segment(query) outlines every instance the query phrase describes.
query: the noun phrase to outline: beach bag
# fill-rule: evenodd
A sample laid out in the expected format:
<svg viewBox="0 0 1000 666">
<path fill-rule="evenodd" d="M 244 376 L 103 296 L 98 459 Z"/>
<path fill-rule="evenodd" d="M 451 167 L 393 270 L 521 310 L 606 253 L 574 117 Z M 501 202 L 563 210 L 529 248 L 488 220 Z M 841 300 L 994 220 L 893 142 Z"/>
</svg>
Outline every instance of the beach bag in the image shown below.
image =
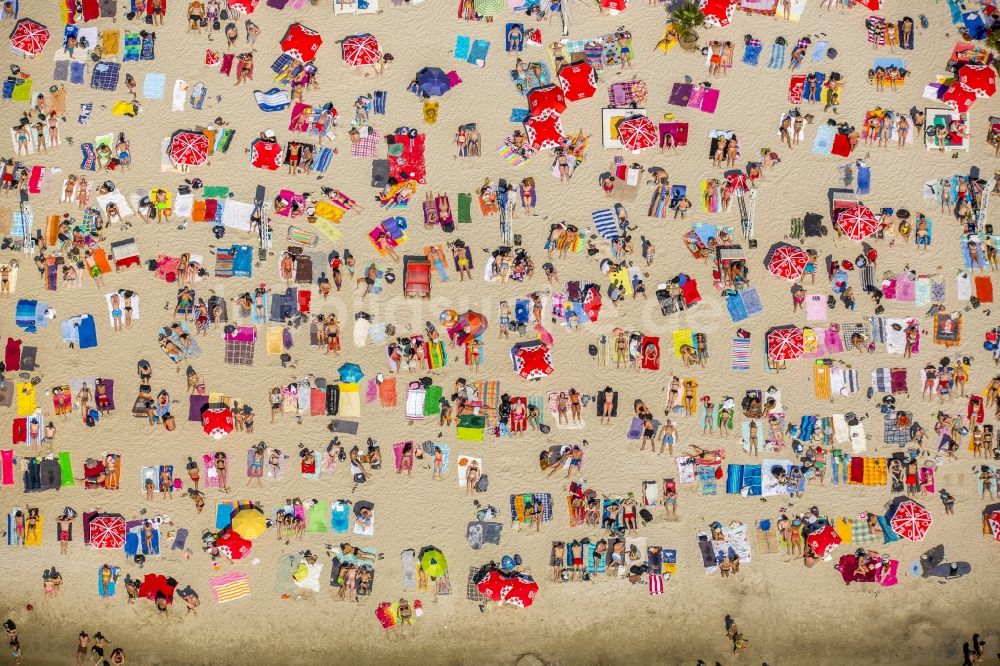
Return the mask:
<svg viewBox="0 0 1000 666">
<path fill-rule="evenodd" d="M 164 426 L 167 431 L 174 431 L 176 427 L 174 416 L 170 414 L 166 414 L 163 419 Z"/>
<path fill-rule="evenodd" d="M 551 429 L 549 425 L 543 424 L 539 424 L 539 429 L 542 434 L 549 434 Z"/>
<path fill-rule="evenodd" d="M 366 479 L 365 480 L 365 475 L 362 473 L 356 473 L 354 476 L 354 483 L 359 484 L 364 483 Z"/>
<path fill-rule="evenodd" d="M 640 517 L 644 525 L 650 523 L 653 519 L 652 513 L 648 509 L 642 508 L 639 512 Z"/>
<path fill-rule="evenodd" d="M 488 475 L 483 474 L 477 481 L 475 487 L 476 491 L 480 493 L 484 493 L 488 491 L 489 482 Z"/>
</svg>

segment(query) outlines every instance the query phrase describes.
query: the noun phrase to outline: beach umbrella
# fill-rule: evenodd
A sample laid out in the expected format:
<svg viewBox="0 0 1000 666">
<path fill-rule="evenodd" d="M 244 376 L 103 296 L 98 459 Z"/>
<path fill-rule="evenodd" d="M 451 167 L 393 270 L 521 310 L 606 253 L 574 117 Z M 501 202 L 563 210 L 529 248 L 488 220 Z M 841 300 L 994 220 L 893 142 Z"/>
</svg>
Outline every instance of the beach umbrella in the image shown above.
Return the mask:
<svg viewBox="0 0 1000 666">
<path fill-rule="evenodd" d="M 700 0 L 700 8 L 702 13 L 705 17 L 706 24 L 720 27 L 724 27 L 728 25 L 737 7 L 740 3 L 740 0 Z"/>
<path fill-rule="evenodd" d="M 30 18 L 24 18 L 17 21 L 9 37 L 11 48 L 31 56 L 41 53 L 50 37 L 49 29 L 44 25 Z"/>
<path fill-rule="evenodd" d="M 531 115 L 541 115 L 545 110 L 550 110 L 559 115 L 566 110 L 567 106 L 563 89 L 555 84 L 536 87 L 527 92 L 526 97 Z"/>
<path fill-rule="evenodd" d="M 931 513 L 924 507 L 915 501 L 908 499 L 897 499 L 894 508 L 890 510 L 887 516 L 891 528 L 900 536 L 911 541 L 919 541 L 924 538 L 932 523 Z"/>
<path fill-rule="evenodd" d="M 312 62 L 316 57 L 317 53 L 323 42 L 323 39 L 319 32 L 306 27 L 300 23 L 296 22 L 288 26 L 285 34 L 280 42 L 282 52 L 302 62 Z"/>
<path fill-rule="evenodd" d="M 819 530 L 808 535 L 805 542 L 811 547 L 818 557 L 824 557 L 842 542 L 841 538 L 832 526 L 827 525 Z"/>
<path fill-rule="evenodd" d="M 365 376 L 359 365 L 355 363 L 344 363 L 339 367 L 338 371 L 341 381 L 347 383 L 357 383 Z"/>
<path fill-rule="evenodd" d="M 140 596 L 155 602 L 158 593 L 162 593 L 166 599 L 167 603 L 171 605 L 176 582 L 174 579 L 166 577 L 160 574 L 154 574 L 150 573 L 145 575 L 137 591 Z"/>
<path fill-rule="evenodd" d="M 570 101 L 577 101 L 591 97 L 596 93 L 597 77 L 593 66 L 584 61 L 576 64 L 564 64 L 558 71 L 558 77 L 566 99 Z"/>
<path fill-rule="evenodd" d="M 124 547 L 126 539 L 126 523 L 122 515 L 116 514 L 103 514 L 95 517 L 89 521 L 90 544 L 97 548 L 108 549 L 120 549 Z"/>
<path fill-rule="evenodd" d="M 986 518 L 987 524 L 995 540 L 1000 541 L 1000 510 L 990 512 Z"/>
<path fill-rule="evenodd" d="M 493 17 L 498 15 L 505 9 L 506 3 L 502 0 L 475 0 L 474 7 L 477 14 L 484 17 Z"/>
<path fill-rule="evenodd" d="M 941 101 L 960 113 L 965 113 L 977 99 L 977 94 L 972 90 L 963 86 L 961 83 L 957 82 L 951 85 L 941 97 Z"/>
<path fill-rule="evenodd" d="M 262 139 L 256 139 L 252 142 L 250 150 L 251 162 L 253 167 L 269 170 L 276 170 L 280 168 L 282 164 L 284 155 L 284 149 L 283 145 L 277 142 L 269 141 Z"/>
<path fill-rule="evenodd" d="M 233 514 L 231 522 L 231 529 L 240 536 L 247 539 L 255 539 L 262 535 L 267 529 L 266 519 L 263 512 L 258 508 L 254 506 L 248 506 L 239 509 Z"/>
<path fill-rule="evenodd" d="M 420 551 L 420 565 L 422 570 L 429 576 L 437 578 L 444 576 L 447 572 L 447 562 L 445 557 L 440 550 L 432 546 L 427 546 Z"/>
<path fill-rule="evenodd" d="M 993 96 L 997 92 L 996 76 L 996 72 L 992 66 L 965 64 L 958 71 L 958 80 L 964 87 L 973 92 L 980 98 L 988 98 Z"/>
<path fill-rule="evenodd" d="M 797 359 L 803 355 L 804 347 L 803 330 L 797 327 L 790 326 L 770 329 L 767 334 L 766 341 L 768 357 L 776 361 Z"/>
<path fill-rule="evenodd" d="M 620 121 L 617 126 L 619 138 L 626 149 L 637 152 L 645 148 L 656 146 L 658 142 L 658 135 L 656 126 L 647 116 L 635 115 Z"/>
<path fill-rule="evenodd" d="M 531 605 L 538 590 L 538 586 L 529 575 L 516 573 L 508 574 L 495 570 L 491 570 L 477 582 L 477 590 L 488 599 L 501 605 L 507 604 L 525 608 Z"/>
<path fill-rule="evenodd" d="M 426 67 L 418 71 L 415 78 L 419 91 L 428 96 L 440 96 L 447 92 L 451 89 L 451 82 L 446 73 L 438 67 Z"/>
<path fill-rule="evenodd" d="M 809 260 L 808 254 L 802 248 L 786 243 L 778 243 L 771 248 L 765 263 L 768 270 L 772 275 L 789 280 L 794 280 L 800 277 L 804 272 L 805 267 Z"/>
<path fill-rule="evenodd" d="M 202 414 L 203 431 L 208 435 L 216 439 L 219 439 L 231 433 L 234 427 L 234 419 L 232 411 L 227 407 L 221 408 L 210 408 L 205 410 Z"/>
<path fill-rule="evenodd" d="M 216 545 L 230 560 L 237 560 L 241 559 L 249 553 L 252 547 L 252 543 L 235 532 L 235 531 L 227 527 L 216 540 Z"/>
<path fill-rule="evenodd" d="M 837 218 L 836 223 L 848 237 L 855 241 L 859 241 L 875 233 L 878 227 L 878 219 L 874 212 L 868 207 L 861 205 L 857 205 L 841 211 Z"/>
<path fill-rule="evenodd" d="M 551 110 L 546 110 L 540 115 L 532 115 L 523 122 L 529 143 L 535 148 L 541 150 L 555 148 L 562 145 L 564 138 L 560 115 Z"/>
<path fill-rule="evenodd" d="M 173 164 L 195 166 L 207 163 L 209 146 L 208 137 L 203 133 L 190 130 L 177 130 L 171 136 L 168 148 L 168 157 Z"/>
<path fill-rule="evenodd" d="M 554 371 L 550 347 L 540 340 L 535 340 L 515 344 L 510 352 L 515 371 L 524 379 L 538 379 L 550 375 Z"/>
<path fill-rule="evenodd" d="M 352 67 L 359 67 L 376 64 L 381 59 L 381 51 L 377 40 L 370 34 L 359 34 L 346 37 L 341 44 L 343 60 Z"/>
<path fill-rule="evenodd" d="M 487 320 L 485 316 L 480 313 L 469 310 L 458 317 L 457 321 L 452 328 L 463 331 L 467 327 L 469 328 L 468 335 L 475 336 L 482 334 L 487 329 Z"/>
<path fill-rule="evenodd" d="M 261 0 L 228 0 L 228 8 L 232 11 L 238 11 L 247 14 L 252 14 Z"/>
<path fill-rule="evenodd" d="M 747 192 L 749 189 L 749 181 L 747 175 L 742 172 L 734 172 L 726 175 L 727 182 L 727 186 L 735 192 Z"/>
</svg>

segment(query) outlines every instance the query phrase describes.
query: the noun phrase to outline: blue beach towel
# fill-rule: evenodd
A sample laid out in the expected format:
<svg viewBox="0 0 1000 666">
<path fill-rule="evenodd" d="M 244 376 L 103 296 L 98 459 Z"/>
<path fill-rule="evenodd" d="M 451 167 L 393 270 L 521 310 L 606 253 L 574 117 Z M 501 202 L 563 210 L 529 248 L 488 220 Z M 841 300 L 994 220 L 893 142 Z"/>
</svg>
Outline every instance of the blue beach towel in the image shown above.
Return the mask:
<svg viewBox="0 0 1000 666">
<path fill-rule="evenodd" d="M 466 35 L 457 35 L 454 50 L 454 57 L 461 60 L 466 60 L 469 56 L 471 45 L 471 38 Z"/>
<path fill-rule="evenodd" d="M 814 50 L 812 56 L 812 62 L 820 62 L 825 60 L 829 46 L 828 42 L 824 40 L 820 40 L 813 46 Z"/>
<path fill-rule="evenodd" d="M 756 66 L 759 64 L 759 60 L 762 50 L 762 46 L 758 41 L 754 40 L 750 43 L 746 45 L 742 59 L 743 63 L 750 66 Z"/>
<path fill-rule="evenodd" d="M 836 126 L 826 125 L 821 125 L 816 129 L 816 134 L 812 146 L 812 153 L 820 155 L 828 155 L 832 154 L 832 149 L 837 130 Z"/>
<path fill-rule="evenodd" d="M 871 168 L 862 162 L 857 162 L 857 180 L 856 193 L 859 195 L 866 195 L 870 193 L 871 181 Z"/>
<path fill-rule="evenodd" d="M 165 74 L 152 72 L 147 74 L 144 79 L 143 90 L 143 97 L 147 99 L 153 99 L 158 100 L 163 98 L 165 85 Z"/>
<path fill-rule="evenodd" d="M 485 66 L 486 60 L 490 47 L 490 42 L 486 40 L 475 40 L 472 44 L 469 54 L 466 60 L 469 64 L 474 64 L 480 66 Z"/>
<path fill-rule="evenodd" d="M 773 69 L 780 70 L 784 68 L 784 64 L 786 51 L 786 45 L 775 43 L 772 45 L 770 57 L 767 67 Z"/>
</svg>

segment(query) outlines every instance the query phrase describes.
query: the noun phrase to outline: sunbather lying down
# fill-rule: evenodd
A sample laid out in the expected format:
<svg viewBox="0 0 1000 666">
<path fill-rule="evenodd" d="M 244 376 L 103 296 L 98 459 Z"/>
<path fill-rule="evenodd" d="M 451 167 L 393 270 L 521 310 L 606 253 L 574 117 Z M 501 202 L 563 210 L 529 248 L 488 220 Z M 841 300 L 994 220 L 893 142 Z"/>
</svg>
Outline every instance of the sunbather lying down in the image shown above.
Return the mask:
<svg viewBox="0 0 1000 666">
<path fill-rule="evenodd" d="M 692 457 L 700 464 L 715 464 L 720 463 L 725 460 L 726 453 L 724 449 L 707 450 L 692 444 L 685 454 Z"/>
</svg>

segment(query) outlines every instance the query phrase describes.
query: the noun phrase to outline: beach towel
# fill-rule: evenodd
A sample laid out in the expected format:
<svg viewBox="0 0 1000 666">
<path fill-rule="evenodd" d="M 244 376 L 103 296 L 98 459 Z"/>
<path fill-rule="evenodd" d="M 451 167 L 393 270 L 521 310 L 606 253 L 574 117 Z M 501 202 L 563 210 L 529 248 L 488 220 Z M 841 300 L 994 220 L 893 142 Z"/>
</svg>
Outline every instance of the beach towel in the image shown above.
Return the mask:
<svg viewBox="0 0 1000 666">
<path fill-rule="evenodd" d="M 776 42 L 772 44 L 769 61 L 767 66 L 769 69 L 782 70 L 785 66 L 786 44 Z"/>
<path fill-rule="evenodd" d="M 210 579 L 210 585 L 212 589 L 214 599 L 220 604 L 225 603 L 249 596 L 251 591 L 248 577 L 245 573 L 237 572 L 232 572 L 222 576 L 216 577 Z"/>
<path fill-rule="evenodd" d="M 731 369 L 738 371 L 746 371 L 750 370 L 750 338 L 734 338 L 732 342 L 732 351 L 731 356 L 732 360 Z"/>
</svg>

